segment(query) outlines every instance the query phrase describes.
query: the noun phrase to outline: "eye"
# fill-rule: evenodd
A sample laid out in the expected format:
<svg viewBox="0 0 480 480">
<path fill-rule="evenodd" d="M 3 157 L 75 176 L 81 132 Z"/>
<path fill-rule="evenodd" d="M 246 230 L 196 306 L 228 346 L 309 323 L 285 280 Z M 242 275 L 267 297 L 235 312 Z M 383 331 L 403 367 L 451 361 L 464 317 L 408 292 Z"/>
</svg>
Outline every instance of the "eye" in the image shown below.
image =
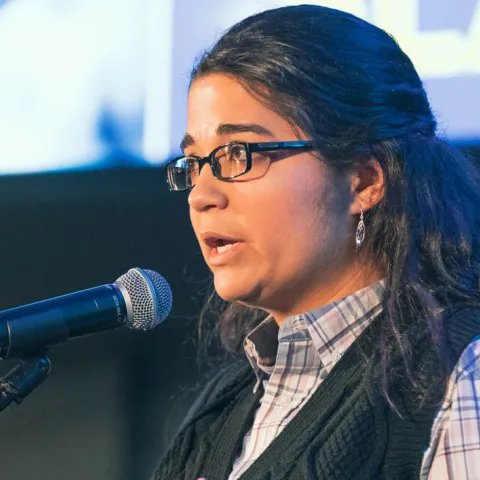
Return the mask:
<svg viewBox="0 0 480 480">
<path fill-rule="evenodd" d="M 185 159 L 186 164 L 189 170 L 197 170 L 199 165 L 198 160 L 196 157 L 192 156 L 187 156 Z"/>
<path fill-rule="evenodd" d="M 228 159 L 231 161 L 238 162 L 245 162 L 246 158 L 246 153 L 245 148 L 241 145 L 232 145 L 228 147 L 227 152 Z"/>
<path fill-rule="evenodd" d="M 223 177 L 234 177 L 240 175 L 245 171 L 247 162 L 247 155 L 245 147 L 241 144 L 236 144 L 232 143 L 224 146 L 217 151 L 215 157 L 215 165 L 214 167 L 217 174 Z"/>
</svg>

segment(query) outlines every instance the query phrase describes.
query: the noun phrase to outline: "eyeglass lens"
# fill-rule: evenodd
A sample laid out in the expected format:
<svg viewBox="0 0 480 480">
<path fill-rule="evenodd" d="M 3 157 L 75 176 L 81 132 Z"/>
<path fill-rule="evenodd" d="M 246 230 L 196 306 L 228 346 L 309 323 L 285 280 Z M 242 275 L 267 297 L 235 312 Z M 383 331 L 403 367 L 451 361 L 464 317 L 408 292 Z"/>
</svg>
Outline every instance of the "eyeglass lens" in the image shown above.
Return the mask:
<svg viewBox="0 0 480 480">
<path fill-rule="evenodd" d="M 247 164 L 247 152 L 245 146 L 240 144 L 229 144 L 217 150 L 214 155 L 212 169 L 214 175 L 218 178 L 225 179 L 234 177 L 242 174 L 246 170 Z M 181 190 L 189 188 L 195 185 L 200 170 L 198 158 L 194 157 L 181 157 L 168 166 L 168 180 L 171 187 L 175 190 Z"/>
</svg>

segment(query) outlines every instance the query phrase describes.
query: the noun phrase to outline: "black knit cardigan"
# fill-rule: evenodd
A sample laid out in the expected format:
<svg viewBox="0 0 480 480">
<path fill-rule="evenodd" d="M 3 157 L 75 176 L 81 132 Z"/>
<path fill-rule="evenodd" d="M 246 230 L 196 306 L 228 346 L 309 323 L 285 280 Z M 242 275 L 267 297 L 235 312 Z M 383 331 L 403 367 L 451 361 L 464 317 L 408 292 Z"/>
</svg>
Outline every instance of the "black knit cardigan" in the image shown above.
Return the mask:
<svg viewBox="0 0 480 480">
<path fill-rule="evenodd" d="M 438 392 L 428 401 L 423 402 L 416 391 L 401 377 L 395 381 L 389 391 L 397 413 L 388 405 L 381 391 L 377 341 L 383 313 L 364 332 L 345 353 L 309 400 L 278 436 L 242 476 L 241 480 L 287 480 L 319 479 L 323 480 L 418 479 L 424 451 L 428 444 L 434 417 L 444 393 L 446 373 L 440 375 L 436 351 L 426 336 L 418 338 L 413 345 L 414 358 L 412 373 L 419 383 L 432 382 L 438 384 Z M 249 364 L 243 360 L 234 364 L 215 378 L 202 393 L 169 449 L 163 457 L 154 475 L 155 480 L 196 480 L 204 476 L 207 480 L 227 480 L 235 459 L 241 451 L 243 439 L 253 422 L 255 412 L 259 406 L 261 392 L 253 394 L 256 378 Z M 448 314 L 448 340 L 456 358 L 480 331 L 480 310 L 471 308 L 462 308 Z"/>
</svg>

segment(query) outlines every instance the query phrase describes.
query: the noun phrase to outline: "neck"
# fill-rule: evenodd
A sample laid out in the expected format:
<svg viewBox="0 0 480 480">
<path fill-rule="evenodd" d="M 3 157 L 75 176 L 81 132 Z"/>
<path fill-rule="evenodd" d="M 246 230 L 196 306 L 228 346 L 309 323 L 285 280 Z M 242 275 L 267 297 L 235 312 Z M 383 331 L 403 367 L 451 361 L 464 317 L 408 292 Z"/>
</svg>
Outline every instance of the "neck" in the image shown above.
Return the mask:
<svg viewBox="0 0 480 480">
<path fill-rule="evenodd" d="M 283 298 L 277 308 L 273 308 L 265 309 L 276 321 L 280 326 L 286 318 L 318 308 L 341 299 L 381 280 L 384 276 L 383 272 L 379 269 L 356 261 L 347 269 L 336 275 L 324 275 L 323 278 L 328 278 L 327 282 L 312 283 L 311 287 L 303 291 L 301 295 L 297 292 L 292 292 L 295 299 L 293 302 Z"/>
</svg>

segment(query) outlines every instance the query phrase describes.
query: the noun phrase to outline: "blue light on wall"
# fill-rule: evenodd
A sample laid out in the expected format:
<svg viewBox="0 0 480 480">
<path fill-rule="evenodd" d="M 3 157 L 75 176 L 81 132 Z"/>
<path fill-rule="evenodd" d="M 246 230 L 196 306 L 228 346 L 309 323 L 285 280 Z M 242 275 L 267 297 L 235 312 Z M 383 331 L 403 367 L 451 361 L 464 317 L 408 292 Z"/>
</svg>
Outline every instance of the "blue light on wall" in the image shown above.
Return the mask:
<svg viewBox="0 0 480 480">
<path fill-rule="evenodd" d="M 304 1 L 234 0 L 175 0 L 11 0 L 0 5 L 0 173 L 8 174 L 83 168 L 98 168 L 127 165 L 158 165 L 178 151 L 178 143 L 184 133 L 188 76 L 195 57 L 212 43 L 223 30 L 241 18 L 268 7 L 299 3 Z M 480 144 L 480 94 L 480 0 L 401 0 L 330 0 L 311 2 L 349 11 L 384 28 L 395 36 L 404 50 L 409 54 L 423 79 L 442 132 L 453 142 Z"/>
</svg>

